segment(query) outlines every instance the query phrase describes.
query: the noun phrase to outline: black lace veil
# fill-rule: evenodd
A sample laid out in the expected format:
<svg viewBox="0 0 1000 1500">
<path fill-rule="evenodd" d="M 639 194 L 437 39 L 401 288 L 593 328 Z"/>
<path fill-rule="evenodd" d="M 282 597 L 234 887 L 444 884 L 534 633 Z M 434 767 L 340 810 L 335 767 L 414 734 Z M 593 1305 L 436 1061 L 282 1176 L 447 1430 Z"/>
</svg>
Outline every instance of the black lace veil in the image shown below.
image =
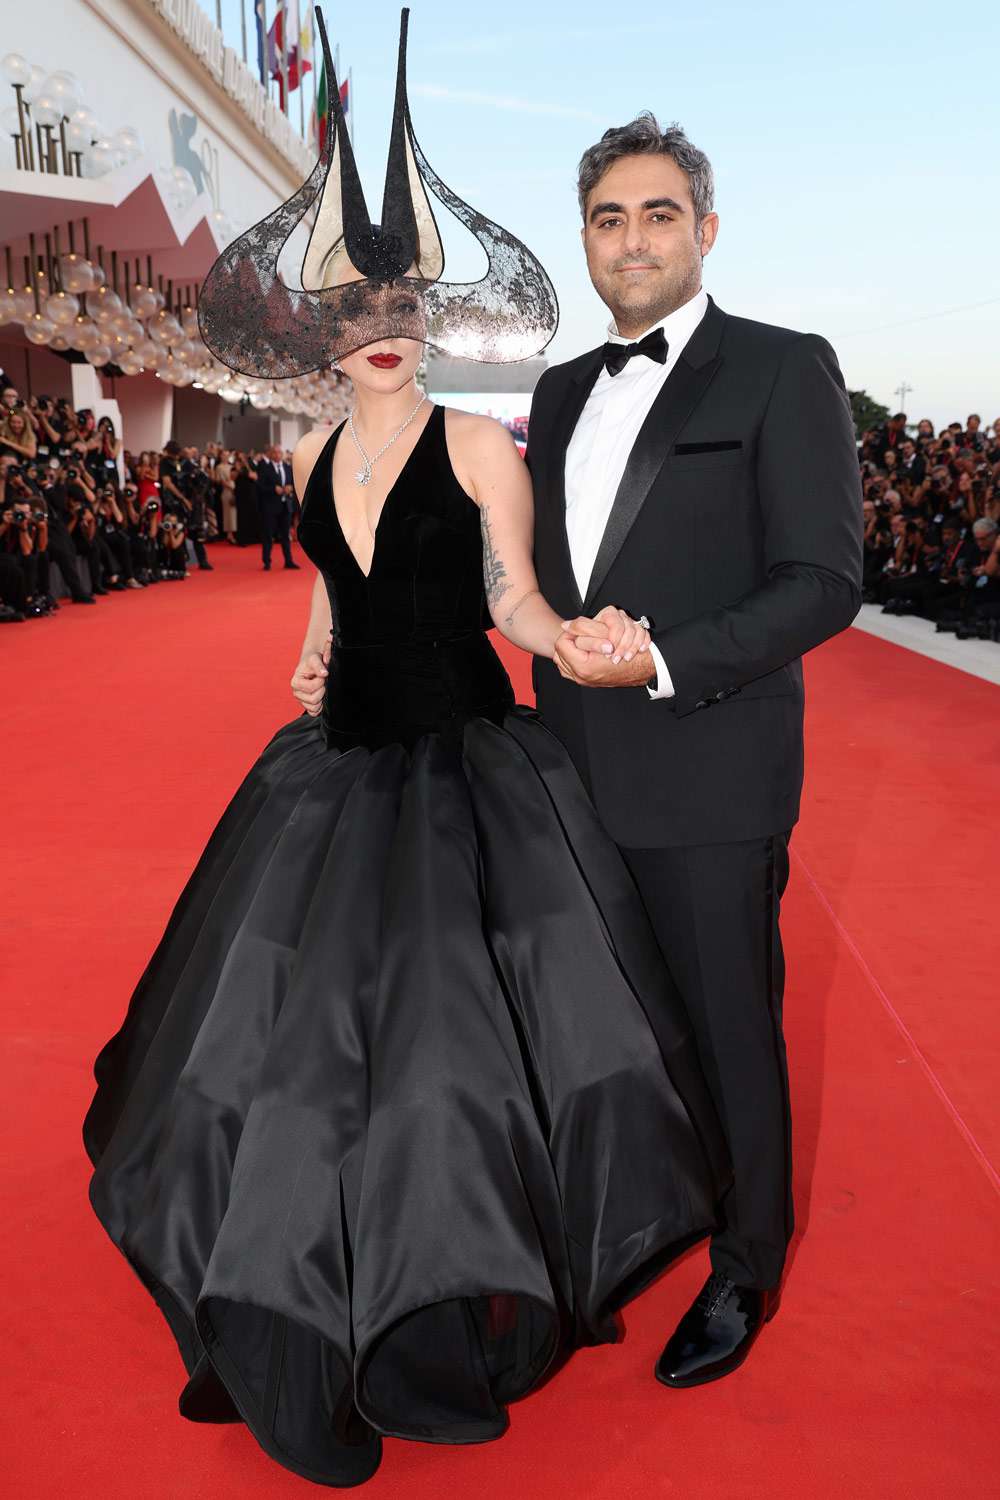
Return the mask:
<svg viewBox="0 0 1000 1500">
<path fill-rule="evenodd" d="M 537 259 L 520 240 L 464 202 L 442 182 L 425 157 L 413 132 L 406 89 L 406 49 L 409 9 L 402 10 L 394 111 L 380 225 L 369 217 L 340 100 L 324 20 L 316 6 L 330 98 L 330 122 L 323 151 L 312 173 L 292 197 L 230 244 L 207 272 L 198 300 L 198 322 L 203 341 L 219 360 L 243 375 L 274 380 L 303 375 L 375 341 L 394 337 L 413 338 L 447 354 L 489 363 L 517 362 L 540 352 L 552 339 L 558 323 L 558 305 L 552 282 Z M 428 191 L 471 231 L 487 254 L 488 270 L 480 282 L 444 283 L 444 253 Z M 302 289 L 288 287 L 278 275 L 279 253 L 307 210 L 319 200 L 302 268 Z M 361 279 L 332 284 L 345 255 Z"/>
</svg>

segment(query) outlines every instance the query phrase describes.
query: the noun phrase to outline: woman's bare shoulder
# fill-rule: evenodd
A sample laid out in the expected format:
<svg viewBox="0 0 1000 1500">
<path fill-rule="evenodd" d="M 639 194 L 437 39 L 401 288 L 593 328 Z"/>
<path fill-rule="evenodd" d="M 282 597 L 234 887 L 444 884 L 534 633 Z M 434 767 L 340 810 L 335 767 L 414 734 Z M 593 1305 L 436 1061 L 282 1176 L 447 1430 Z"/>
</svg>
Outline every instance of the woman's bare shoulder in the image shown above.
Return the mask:
<svg viewBox="0 0 1000 1500">
<path fill-rule="evenodd" d="M 446 432 L 449 451 L 456 477 L 477 504 L 482 504 L 484 496 L 500 492 L 516 494 L 526 474 L 515 439 L 503 423 L 495 418 L 446 406 Z"/>
<path fill-rule="evenodd" d="M 335 429 L 336 423 L 314 428 L 300 437 L 293 450 L 292 457 L 293 474 L 297 482 L 307 479 L 325 444 Z"/>
<path fill-rule="evenodd" d="M 313 428 L 300 437 L 293 451 L 293 455 L 312 453 L 321 449 L 333 432 L 338 424 L 329 424 Z"/>
<path fill-rule="evenodd" d="M 509 432 L 502 422 L 494 417 L 449 406 L 444 404 L 447 424 L 457 432 L 480 436 L 510 436 Z"/>
</svg>

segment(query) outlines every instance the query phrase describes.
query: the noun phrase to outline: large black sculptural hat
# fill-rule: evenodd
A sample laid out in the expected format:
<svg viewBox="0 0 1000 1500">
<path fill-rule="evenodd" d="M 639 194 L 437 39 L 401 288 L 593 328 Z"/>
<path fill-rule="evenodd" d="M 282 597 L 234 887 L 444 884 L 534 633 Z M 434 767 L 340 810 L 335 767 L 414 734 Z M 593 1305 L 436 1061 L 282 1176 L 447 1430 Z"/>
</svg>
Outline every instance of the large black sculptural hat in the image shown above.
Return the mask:
<svg viewBox="0 0 1000 1500">
<path fill-rule="evenodd" d="M 332 108 L 324 149 L 311 175 L 290 199 L 235 240 L 219 256 L 205 277 L 198 300 L 198 324 L 205 344 L 219 360 L 242 375 L 274 380 L 304 375 L 377 340 L 411 338 L 451 355 L 494 364 L 522 360 L 540 352 L 555 334 L 559 309 L 551 280 L 537 259 L 519 239 L 466 204 L 442 182 L 424 157 L 413 131 L 405 85 L 408 9 L 402 10 L 395 101 L 380 224 L 369 217 L 345 120 L 322 12 L 316 9 Z M 429 194 L 450 210 L 474 235 L 487 255 L 488 271 L 478 283 L 444 283 L 444 253 Z M 276 267 L 282 248 L 308 209 L 319 200 L 302 268 L 302 289 L 287 286 Z"/>
</svg>

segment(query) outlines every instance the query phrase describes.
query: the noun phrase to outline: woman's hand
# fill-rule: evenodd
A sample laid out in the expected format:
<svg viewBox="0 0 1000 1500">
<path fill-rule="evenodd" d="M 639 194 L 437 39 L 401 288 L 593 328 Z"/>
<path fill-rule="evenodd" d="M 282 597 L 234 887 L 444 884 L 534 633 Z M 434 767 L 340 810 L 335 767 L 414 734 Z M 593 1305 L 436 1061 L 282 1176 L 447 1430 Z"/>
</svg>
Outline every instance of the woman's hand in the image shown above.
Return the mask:
<svg viewBox="0 0 1000 1500">
<path fill-rule="evenodd" d="M 631 661 L 636 654 L 648 652 L 650 641 L 649 631 L 630 617 L 627 612 L 614 606 L 605 606 L 592 621 L 582 618 L 564 623 L 564 631 L 573 638 L 578 648 L 587 651 L 596 651 L 609 656 L 614 664 Z"/>
<path fill-rule="evenodd" d="M 305 655 L 296 668 L 290 682 L 293 694 L 311 716 L 317 716 L 321 711 L 328 671 L 330 647 L 328 642 L 322 652 L 312 651 Z"/>
</svg>

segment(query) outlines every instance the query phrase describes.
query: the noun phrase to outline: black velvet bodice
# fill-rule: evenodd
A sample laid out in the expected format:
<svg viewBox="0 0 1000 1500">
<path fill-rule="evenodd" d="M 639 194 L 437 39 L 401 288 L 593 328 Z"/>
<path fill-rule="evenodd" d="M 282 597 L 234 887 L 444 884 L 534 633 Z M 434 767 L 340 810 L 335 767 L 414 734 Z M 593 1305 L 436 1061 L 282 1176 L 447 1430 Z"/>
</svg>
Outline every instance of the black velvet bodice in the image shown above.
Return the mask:
<svg viewBox="0 0 1000 1500">
<path fill-rule="evenodd" d="M 514 699 L 509 680 L 485 634 L 490 623 L 483 586 L 480 511 L 453 474 L 446 443 L 444 406 L 435 406 L 401 472 L 387 496 L 377 525 L 370 573 L 364 575 L 346 540 L 335 508 L 332 486 L 333 453 L 345 423 L 334 430 L 317 459 L 303 495 L 298 542 L 322 574 L 329 595 L 332 619 L 332 648 L 322 718 L 328 746 L 404 744 L 410 749 L 422 733 L 457 733 L 468 718 L 481 715 L 499 723 Z"/>
</svg>

